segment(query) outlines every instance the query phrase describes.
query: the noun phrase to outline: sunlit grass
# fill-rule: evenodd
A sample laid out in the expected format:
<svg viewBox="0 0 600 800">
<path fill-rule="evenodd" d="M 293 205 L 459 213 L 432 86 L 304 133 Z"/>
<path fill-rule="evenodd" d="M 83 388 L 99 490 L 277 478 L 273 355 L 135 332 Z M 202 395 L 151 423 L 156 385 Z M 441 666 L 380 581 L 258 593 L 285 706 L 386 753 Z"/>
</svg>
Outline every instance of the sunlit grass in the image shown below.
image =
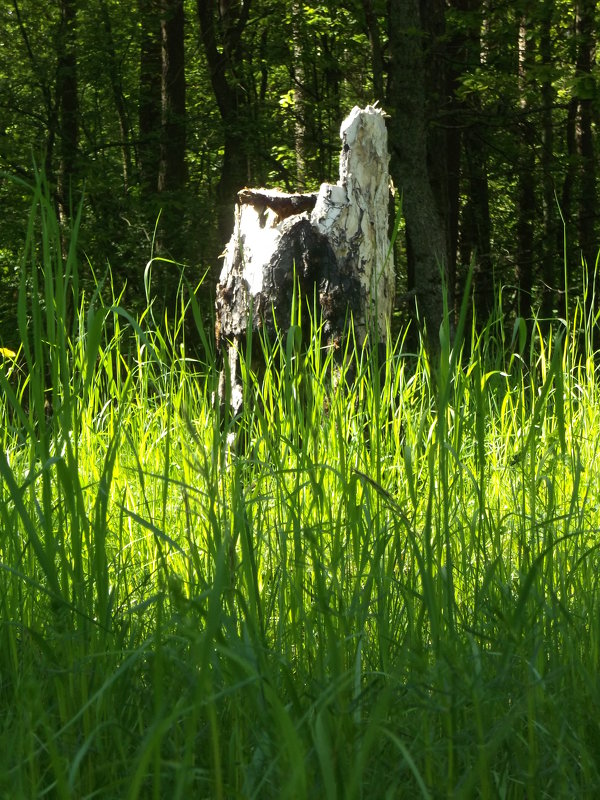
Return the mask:
<svg viewBox="0 0 600 800">
<path fill-rule="evenodd" d="M 483 331 L 463 331 L 464 309 L 453 341 L 443 328 L 438 355 L 430 358 L 422 345 L 413 353 L 402 336 L 381 355 L 355 344 L 350 332 L 344 358 L 326 349 L 315 320 L 310 341 L 301 342 L 299 324 L 274 342 L 262 341 L 266 369 L 243 368 L 245 402 L 240 417 L 231 421 L 214 400 L 218 374 L 194 296 L 184 284 L 177 319 L 155 320 L 151 306 L 136 320 L 121 306 L 118 291 L 82 296 L 78 289 L 75 228 L 67 253 L 42 185 L 36 188 L 23 262 L 19 313 L 22 351 L 1 354 L 2 452 L 0 462 L 0 795 L 13 797 L 232 798 L 594 797 L 600 790 L 599 668 L 600 642 L 598 445 L 600 437 L 598 384 L 590 337 L 596 321 L 575 317 L 548 330 L 537 324 L 530 339 L 505 330 L 500 307 Z M 193 357 L 185 341 L 184 317 L 197 325 L 204 355 Z"/>
</svg>

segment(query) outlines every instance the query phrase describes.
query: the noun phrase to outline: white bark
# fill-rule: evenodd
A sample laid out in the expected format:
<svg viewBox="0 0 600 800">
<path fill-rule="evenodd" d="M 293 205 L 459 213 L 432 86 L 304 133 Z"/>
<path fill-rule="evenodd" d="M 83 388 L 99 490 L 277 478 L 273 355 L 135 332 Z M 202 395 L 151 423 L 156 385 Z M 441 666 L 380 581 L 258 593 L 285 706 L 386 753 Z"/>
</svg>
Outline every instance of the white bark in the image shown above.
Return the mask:
<svg viewBox="0 0 600 800">
<path fill-rule="evenodd" d="M 326 337 L 333 343 L 342 337 L 349 312 L 353 318 L 358 338 L 361 343 L 369 332 L 383 342 L 387 335 L 393 306 L 395 278 L 387 231 L 389 191 L 387 135 L 383 110 L 370 106 L 365 109 L 354 108 L 341 127 L 340 179 L 336 185 L 322 184 L 318 195 L 286 194 L 277 190 L 245 189 L 238 194 L 233 234 L 225 251 L 225 260 L 217 288 L 216 310 L 217 342 L 226 359 L 231 378 L 232 395 L 230 401 L 236 411 L 241 401 L 236 373 L 237 355 L 228 351 L 237 349 L 243 341 L 249 326 L 256 331 L 260 326 L 274 327 L 273 313 L 280 329 L 289 324 L 294 275 L 304 293 L 312 298 L 315 286 L 323 317 Z M 225 380 L 222 374 L 221 395 L 223 399 Z"/>
</svg>

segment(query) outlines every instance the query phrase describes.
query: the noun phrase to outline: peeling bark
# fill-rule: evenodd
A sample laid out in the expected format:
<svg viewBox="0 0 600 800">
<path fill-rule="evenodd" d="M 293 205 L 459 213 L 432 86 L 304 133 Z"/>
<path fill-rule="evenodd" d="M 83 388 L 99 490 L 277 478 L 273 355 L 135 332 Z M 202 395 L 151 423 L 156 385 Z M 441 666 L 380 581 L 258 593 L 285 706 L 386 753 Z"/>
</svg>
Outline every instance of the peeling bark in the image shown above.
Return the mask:
<svg viewBox="0 0 600 800">
<path fill-rule="evenodd" d="M 340 159 L 340 179 L 336 185 L 322 184 L 311 218 L 313 223 L 330 241 L 337 258 L 340 271 L 353 273 L 360 286 L 359 316 L 354 319 L 359 340 L 363 340 L 368 331 L 373 330 L 383 341 L 386 336 L 393 306 L 395 285 L 394 266 L 388 236 L 389 186 L 387 136 L 383 111 L 369 106 L 363 111 L 356 106 L 341 127 L 340 133 L 343 143 Z"/>
<path fill-rule="evenodd" d="M 216 303 L 216 323 L 217 345 L 224 357 L 224 370 L 221 377 L 220 396 L 224 400 L 228 369 L 231 389 L 230 402 L 235 412 L 241 407 L 242 398 L 237 373 L 238 354 L 245 344 L 247 331 L 266 330 L 270 336 L 290 325 L 294 290 L 297 286 L 302 296 L 316 299 L 322 316 L 324 338 L 329 345 L 339 346 L 348 320 L 352 315 L 358 340 L 362 343 L 369 333 L 378 341 L 384 341 L 389 327 L 394 297 L 394 267 L 387 236 L 389 192 L 387 134 L 383 111 L 369 105 L 366 109 L 355 108 L 341 126 L 340 178 L 336 185 L 323 183 L 318 194 L 291 194 L 269 189 L 243 189 L 238 193 L 234 219 L 234 230 L 225 252 L 225 260 L 217 288 Z"/>
</svg>

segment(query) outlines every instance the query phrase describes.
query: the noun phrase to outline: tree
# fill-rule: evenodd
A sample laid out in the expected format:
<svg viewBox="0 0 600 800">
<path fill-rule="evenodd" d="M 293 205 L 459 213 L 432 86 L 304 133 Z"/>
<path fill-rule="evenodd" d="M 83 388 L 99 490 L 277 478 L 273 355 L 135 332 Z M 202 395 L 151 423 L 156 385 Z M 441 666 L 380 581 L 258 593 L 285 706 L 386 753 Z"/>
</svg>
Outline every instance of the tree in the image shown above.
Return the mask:
<svg viewBox="0 0 600 800">
<path fill-rule="evenodd" d="M 437 336 L 443 313 L 442 283 L 447 280 L 448 258 L 448 245 L 445 225 L 435 200 L 428 168 L 426 119 L 425 115 L 427 78 L 423 50 L 424 29 L 418 0 L 390 0 L 390 23 L 389 32 L 390 52 L 389 97 L 391 156 L 391 172 L 395 183 L 402 196 L 402 207 L 406 222 L 406 232 L 410 254 L 413 262 L 410 272 L 420 311 L 427 328 L 430 345 L 435 349 L 437 345 Z"/>
<path fill-rule="evenodd" d="M 122 156 L 123 186 L 126 193 L 129 188 L 131 179 L 132 165 L 130 142 L 130 125 L 126 101 L 123 91 L 121 77 L 119 71 L 112 30 L 112 24 L 109 10 L 106 0 L 99 0 L 104 37 L 104 44 L 103 49 L 107 57 L 109 77 L 115 110 L 118 118 L 121 150 Z"/>
<path fill-rule="evenodd" d="M 520 113 L 518 120 L 518 128 L 520 144 L 517 165 L 517 224 L 516 275 L 518 292 L 517 309 L 520 316 L 529 319 L 532 313 L 535 251 L 534 246 L 535 182 L 534 138 L 533 123 L 531 116 L 529 96 L 530 69 L 533 58 L 532 38 L 529 18 L 523 16 L 520 21 L 518 32 L 518 78 L 520 94 L 518 101 Z"/>
<path fill-rule="evenodd" d="M 374 0 L 362 0 L 362 12 L 364 16 L 364 26 L 369 40 L 371 53 L 371 60 L 372 82 L 374 95 L 376 100 L 382 101 L 386 95 L 384 83 L 386 70 L 381 32 L 376 6 Z"/>
<path fill-rule="evenodd" d="M 242 37 L 250 15 L 251 0 L 242 0 L 240 4 L 227 0 L 219 4 L 217 18 L 217 3 L 213 0 L 198 0 L 197 8 L 205 56 L 212 86 L 221 117 L 224 147 L 223 158 L 216 196 L 216 214 L 220 240 L 224 243 L 229 239 L 233 226 L 232 211 L 237 193 L 247 182 L 248 169 L 247 165 L 248 103 L 244 74 Z"/>
<path fill-rule="evenodd" d="M 162 38 L 162 59 L 161 90 L 162 112 L 161 118 L 162 128 L 158 182 L 159 192 L 175 193 L 184 191 L 187 176 L 186 163 L 186 97 L 184 39 L 184 13 L 183 0 L 162 0 L 161 30 Z"/>
<path fill-rule="evenodd" d="M 541 156 L 543 219 L 542 260 L 541 315 L 546 321 L 550 319 L 556 306 L 557 291 L 555 270 L 556 222 L 555 182 L 554 178 L 556 166 L 554 155 L 554 127 L 553 110 L 555 102 L 555 91 L 553 87 L 552 24 L 554 9 L 554 0 L 544 0 L 540 12 L 540 27 L 539 60 L 542 72 L 540 90 L 542 105 L 542 145 Z"/>
<path fill-rule="evenodd" d="M 486 135 L 480 92 L 472 91 L 462 92 L 463 84 L 468 78 L 481 72 L 483 65 L 483 48 L 481 36 L 483 25 L 483 4 L 481 0 L 458 0 L 454 5 L 456 17 L 456 29 L 451 40 L 452 62 L 454 66 L 454 99 L 453 112 L 450 122 L 459 141 L 455 145 L 460 152 L 460 160 L 452 172 L 453 181 L 457 181 L 465 199 L 456 216 L 452 215 L 451 222 L 452 229 L 456 228 L 456 233 L 451 235 L 451 242 L 456 241 L 463 272 L 473 264 L 473 289 L 475 316 L 480 324 L 485 324 L 493 308 L 494 302 L 493 268 L 491 256 L 491 228 Z M 460 281 L 458 296 L 462 296 L 462 286 Z"/>
<path fill-rule="evenodd" d="M 451 303 L 471 262 L 474 266 L 474 300 L 477 318 L 483 321 L 494 306 L 494 283 L 519 286 L 522 314 L 542 308 L 544 317 L 566 312 L 567 289 L 574 300 L 581 285 L 581 254 L 594 271 L 598 231 L 596 4 L 593 0 L 546 0 L 499 4 L 484 0 L 346 0 L 283 3 L 267 0 L 196 0 L 197 24 L 186 24 L 183 0 L 138 0 L 132 5 L 106 0 L 85 4 L 72 0 L 42 4 L 28 0 L 9 0 L 0 6 L 3 45 L 0 49 L 0 169 L 29 179 L 34 161 L 44 169 L 64 222 L 84 185 L 84 221 L 79 238 L 92 264 L 103 264 L 108 256 L 119 285 L 127 284 L 127 302 L 144 302 L 141 277 L 150 252 L 152 233 L 161 207 L 163 223 L 155 243 L 178 259 L 212 265 L 212 278 L 221 269 L 217 256 L 231 232 L 236 191 L 247 185 L 310 189 L 336 178 L 339 124 L 353 106 L 380 101 L 390 116 L 391 172 L 404 203 L 407 248 L 397 260 L 400 279 L 417 292 L 420 308 L 434 338 L 442 307 L 439 276 L 445 275 Z M 3 288 L 15 283 L 11 275 L 22 240 L 25 193 L 0 180 L 0 269 Z M 562 269 L 563 235 L 557 207 L 567 223 L 567 267 Z"/>
<path fill-rule="evenodd" d="M 162 55 L 160 14 L 159 0 L 138 0 L 138 11 L 140 22 L 139 61 L 138 128 L 138 156 L 140 183 L 143 198 L 152 208 L 154 196 L 158 189 L 158 180 L 160 160 L 161 120 L 162 116 L 161 93 Z"/>
<path fill-rule="evenodd" d="M 577 55 L 575 81 L 578 110 L 576 128 L 577 151 L 579 158 L 581 179 L 580 183 L 578 211 L 578 236 L 582 257 L 588 268 L 590 276 L 593 276 L 598 248 L 596 233 L 597 203 L 597 170 L 592 121 L 593 113 L 592 106 L 595 93 L 595 81 L 592 71 L 595 42 L 595 24 L 594 19 L 596 4 L 595 0 L 576 0 L 576 23 Z M 600 283 L 595 287 L 591 282 L 588 291 L 588 299 L 591 304 L 595 288 L 600 288 Z"/>
<path fill-rule="evenodd" d="M 58 33 L 57 51 L 58 55 L 57 66 L 57 95 L 59 119 L 60 145 L 60 162 L 58 184 L 59 213 L 63 222 L 70 218 L 75 200 L 73 196 L 78 178 L 79 109 L 77 79 L 77 52 L 76 27 L 77 17 L 75 0 L 60 0 L 60 25 Z"/>
<path fill-rule="evenodd" d="M 158 176 L 158 190 L 162 213 L 158 240 L 159 248 L 177 260 L 182 259 L 185 253 L 184 220 L 187 173 L 186 160 L 186 94 L 184 40 L 184 13 L 183 0 L 162 0 L 161 7 L 161 121 L 160 158 Z"/>
<path fill-rule="evenodd" d="M 306 77 L 304 62 L 305 47 L 304 49 L 303 0 L 294 0 L 292 7 L 293 69 L 294 88 L 293 92 L 294 126 L 296 162 L 296 179 L 298 189 L 303 189 L 306 184 L 306 167 L 308 140 L 307 125 L 307 100 Z"/>
</svg>

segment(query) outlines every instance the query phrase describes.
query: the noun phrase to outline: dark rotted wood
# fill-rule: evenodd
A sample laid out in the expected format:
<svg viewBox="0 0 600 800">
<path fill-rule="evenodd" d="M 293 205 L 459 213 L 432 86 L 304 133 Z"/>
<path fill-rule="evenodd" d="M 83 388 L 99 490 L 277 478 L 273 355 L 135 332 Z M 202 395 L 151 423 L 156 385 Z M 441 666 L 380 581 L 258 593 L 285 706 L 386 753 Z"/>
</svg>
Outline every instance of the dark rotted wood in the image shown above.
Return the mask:
<svg viewBox="0 0 600 800">
<path fill-rule="evenodd" d="M 280 220 L 286 219 L 291 216 L 312 211 L 315 206 L 317 197 L 316 193 L 303 194 L 299 193 L 291 194 L 281 192 L 277 190 L 269 190 L 244 188 L 238 192 L 238 203 L 250 205 L 260 210 L 267 208 L 272 209 Z"/>
<path fill-rule="evenodd" d="M 323 324 L 323 345 L 344 352 L 340 344 L 350 317 L 359 343 L 385 341 L 392 311 L 395 277 L 387 233 L 389 193 L 387 135 L 383 111 L 370 106 L 365 109 L 354 108 L 341 127 L 340 180 L 335 184 L 322 184 L 318 194 L 285 193 L 277 189 L 245 188 L 238 192 L 234 218 L 234 231 L 224 253 L 224 261 L 216 293 L 216 334 L 218 351 L 224 359 L 218 395 L 237 413 L 243 401 L 239 367 L 240 355 L 248 353 L 247 333 L 263 332 L 272 338 L 292 324 L 292 299 L 297 291 L 312 307 L 313 301 Z M 252 345 L 259 344 L 260 337 L 252 335 Z M 302 320 L 308 322 L 310 314 L 302 313 Z"/>
</svg>

